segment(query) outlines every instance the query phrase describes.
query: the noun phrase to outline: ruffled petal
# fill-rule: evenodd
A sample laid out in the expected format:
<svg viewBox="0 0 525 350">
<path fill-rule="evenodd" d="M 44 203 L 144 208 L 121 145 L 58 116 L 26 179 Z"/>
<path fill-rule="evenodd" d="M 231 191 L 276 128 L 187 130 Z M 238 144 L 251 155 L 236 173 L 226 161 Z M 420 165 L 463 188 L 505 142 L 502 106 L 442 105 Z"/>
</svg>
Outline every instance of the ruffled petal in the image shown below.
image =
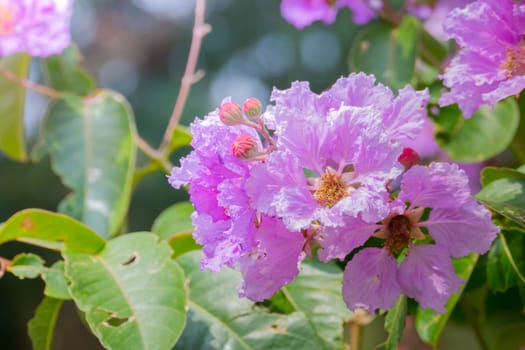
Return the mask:
<svg viewBox="0 0 525 350">
<path fill-rule="evenodd" d="M 327 261 L 333 259 L 343 260 L 354 249 L 363 245 L 380 226 L 373 223 L 368 223 L 358 218 L 347 218 L 344 222 L 344 226 L 334 227 L 325 227 L 317 240 L 322 248 L 318 252 L 318 256 L 321 261 Z"/>
<path fill-rule="evenodd" d="M 260 227 L 256 230 L 255 237 L 257 244 L 257 248 L 250 254 L 244 257 L 240 262 L 240 270 L 243 275 L 243 281 L 239 288 L 239 294 L 254 301 L 260 301 L 269 298 L 283 286 L 292 281 L 299 272 L 298 266 L 304 257 L 303 248 L 306 240 L 301 233 L 288 231 L 280 220 L 263 216 Z"/>
<path fill-rule="evenodd" d="M 438 313 L 442 313 L 446 311 L 445 306 L 448 300 L 453 293 L 460 291 L 460 286 L 465 282 L 455 274 L 451 259 L 446 251 L 434 245 L 418 245 L 410 247 L 410 252 L 399 268 L 398 277 L 403 293 L 412 298 L 416 299 L 423 309 L 430 307 Z"/>
<path fill-rule="evenodd" d="M 432 210 L 427 221 L 419 223 L 426 228 L 439 246 L 443 247 L 449 254 L 455 257 L 461 257 L 469 254 L 472 252 L 483 254 L 489 250 L 494 239 L 499 231 L 499 228 L 493 224 L 490 212 L 483 206 L 471 199 L 468 203 L 459 208 L 453 210 L 438 208 Z"/>
<path fill-rule="evenodd" d="M 403 176 L 401 184 L 401 191 L 399 195 L 400 200 L 409 201 L 412 207 L 441 208 L 452 210 L 461 206 L 471 197 L 470 188 L 468 184 L 468 178 L 463 170 L 459 168 L 456 164 L 449 163 L 433 162 L 428 167 L 424 166 L 414 166 L 407 171 Z"/>
<path fill-rule="evenodd" d="M 395 259 L 389 253 L 386 249 L 374 248 L 366 248 L 356 254 L 350 262 L 346 266 L 343 277 L 343 298 L 347 306 L 352 310 L 360 307 L 372 313 L 377 309 L 388 309 L 392 308 L 396 300 L 401 295 L 401 288 L 397 280 L 397 264 Z"/>
</svg>

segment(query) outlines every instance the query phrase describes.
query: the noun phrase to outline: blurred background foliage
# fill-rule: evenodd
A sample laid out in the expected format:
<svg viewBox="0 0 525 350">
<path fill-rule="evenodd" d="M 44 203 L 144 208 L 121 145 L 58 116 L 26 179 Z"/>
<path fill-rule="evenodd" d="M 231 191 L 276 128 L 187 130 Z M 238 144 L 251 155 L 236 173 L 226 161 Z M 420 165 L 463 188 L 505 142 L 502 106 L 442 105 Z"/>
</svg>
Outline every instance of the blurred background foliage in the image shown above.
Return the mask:
<svg viewBox="0 0 525 350">
<path fill-rule="evenodd" d="M 293 80 L 308 80 L 313 90 L 319 92 L 329 86 L 340 76 L 348 74 L 348 54 L 359 28 L 352 23 L 349 10 L 341 11 L 335 24 L 328 26 L 318 23 L 299 31 L 283 20 L 279 12 L 279 0 L 209 0 L 206 20 L 214 29 L 204 40 L 198 66 L 206 75 L 192 88 L 181 123 L 187 126 L 197 116 L 203 116 L 219 105 L 224 97 L 230 96 L 239 103 L 249 96 L 268 102 L 272 87 L 286 89 Z M 171 112 L 183 73 L 190 44 L 194 4 L 194 0 L 76 0 L 72 26 L 73 37 L 84 57 L 83 65 L 98 81 L 98 86 L 113 89 L 125 95 L 132 105 L 139 133 L 153 146 L 159 145 Z M 33 207 L 53 210 L 68 191 L 51 171 L 48 158 L 39 163 L 21 164 L 7 159 L 0 154 L 0 223 L 22 208 Z M 41 298 L 43 285 L 39 279 L 19 281 L 9 274 L 0 279 L 0 298 L 2 305 L 0 324 L 0 348 L 5 349 L 31 349 L 26 326 Z M 183 192 L 171 190 L 163 173 L 154 173 L 143 178 L 134 193 L 127 222 L 129 232 L 151 229 L 152 222 L 164 208 L 187 198 Z M 440 345 L 441 349 L 482 349 L 475 336 L 475 332 L 485 332 L 478 326 L 462 326 L 460 321 L 473 318 L 480 310 L 460 301 L 444 333 Z M 71 303 L 61 313 L 54 343 L 56 349 L 100 349 L 98 342 L 85 328 Z M 32 144 L 47 107 L 47 100 L 29 91 L 26 103 L 26 131 Z M 490 307 L 502 318 L 515 317 L 517 321 L 523 318 L 512 302 L 520 298 L 515 287 L 497 298 L 489 294 Z M 363 349 L 369 349 L 384 339 L 383 320 L 380 316 L 365 329 Z M 16 242 L 0 246 L 0 255 L 9 257 L 28 248 Z M 416 334 L 405 334 L 405 343 L 415 349 L 422 348 Z M 42 80 L 39 61 L 33 60 L 30 76 L 35 80 Z M 38 251 L 32 248 L 50 263 L 59 257 L 47 251 Z M 490 293 L 487 289 L 469 285 L 466 293 Z M 183 153 L 179 152 L 172 159 L 174 165 Z M 483 271 L 478 279 L 478 286 L 484 282 Z M 497 318 L 488 321 L 493 324 L 502 321 Z M 139 164 L 146 160 L 139 157 Z"/>
</svg>

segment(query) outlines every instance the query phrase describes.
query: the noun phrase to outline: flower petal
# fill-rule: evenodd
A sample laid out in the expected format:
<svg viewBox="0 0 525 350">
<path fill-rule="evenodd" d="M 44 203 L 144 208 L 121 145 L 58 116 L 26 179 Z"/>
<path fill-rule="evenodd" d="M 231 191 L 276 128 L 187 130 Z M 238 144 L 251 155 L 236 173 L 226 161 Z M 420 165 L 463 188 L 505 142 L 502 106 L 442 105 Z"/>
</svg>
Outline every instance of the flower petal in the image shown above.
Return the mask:
<svg viewBox="0 0 525 350">
<path fill-rule="evenodd" d="M 410 252 L 399 268 L 398 279 L 403 292 L 408 296 L 417 300 L 423 309 L 430 307 L 437 313 L 443 313 L 446 311 L 445 306 L 448 300 L 453 293 L 460 291 L 460 286 L 465 282 L 455 274 L 451 259 L 446 251 L 434 245 L 418 245 L 410 247 Z"/>
<path fill-rule="evenodd" d="M 343 277 L 343 298 L 347 306 L 352 310 L 359 308 L 363 308 L 371 313 L 378 308 L 387 309 L 392 308 L 396 300 L 401 295 L 401 288 L 397 281 L 397 265 L 396 261 L 389 253 L 386 249 L 374 248 L 366 248 L 356 254 L 350 262 L 346 266 Z"/>
</svg>

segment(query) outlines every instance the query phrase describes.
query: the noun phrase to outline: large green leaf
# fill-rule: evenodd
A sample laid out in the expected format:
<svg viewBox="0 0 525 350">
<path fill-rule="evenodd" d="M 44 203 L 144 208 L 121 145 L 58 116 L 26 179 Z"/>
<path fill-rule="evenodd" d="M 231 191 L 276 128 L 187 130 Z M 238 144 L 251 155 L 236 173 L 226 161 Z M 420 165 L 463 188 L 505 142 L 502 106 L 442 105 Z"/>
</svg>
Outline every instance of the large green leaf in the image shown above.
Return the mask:
<svg viewBox="0 0 525 350">
<path fill-rule="evenodd" d="M 417 19 L 409 16 L 405 16 L 402 22 L 398 27 L 394 27 L 384 22 L 380 22 L 365 26 L 357 35 L 349 54 L 348 64 L 351 71 L 359 72 L 361 71 L 375 75 L 377 80 L 395 89 L 401 88 L 413 81 L 415 64 L 417 52 L 417 44 L 419 40 L 420 30 L 420 25 Z"/>
<path fill-rule="evenodd" d="M 129 204 L 136 152 L 133 136 L 135 132 L 133 116 L 128 104 L 122 96 L 110 91 L 102 90 L 83 99 L 69 95 L 52 106 L 44 123 L 41 147 L 34 153 L 37 158 L 49 152 L 54 170 L 73 191 L 59 206 L 61 211 L 85 223 L 106 238 L 116 234 L 122 225 Z"/>
<path fill-rule="evenodd" d="M 486 106 L 481 107 L 470 119 L 465 119 L 456 105 L 446 107 L 442 108 L 439 115 L 435 119 L 438 126 L 437 140 L 447 153 L 451 159 L 461 162 L 480 162 L 488 159 L 498 154 L 508 147 L 513 138 L 518 126 L 520 117 L 518 107 L 516 103 L 513 99 L 508 99 L 496 104 L 494 108 Z"/>
<path fill-rule="evenodd" d="M 311 261 L 307 261 L 302 264 L 300 274 L 296 277 L 295 281 L 282 288 L 283 293 L 287 299 L 297 311 L 302 311 L 311 322 L 312 326 L 321 337 L 331 345 L 330 348 L 342 348 L 343 325 L 351 318 L 352 314 L 344 303 L 341 295 L 342 277 L 342 273 L 341 269 L 334 265 Z"/>
<path fill-rule="evenodd" d="M 153 223 L 152 232 L 156 234 L 162 239 L 167 241 L 173 250 L 173 259 L 189 251 L 200 249 L 200 245 L 195 242 L 192 236 L 193 227 L 192 222 L 190 217 L 194 210 L 192 204 L 189 202 L 181 202 L 173 205 L 164 210 Z"/>
<path fill-rule="evenodd" d="M 494 243 L 488 255 L 487 274 L 488 285 L 493 291 L 502 292 L 515 285 L 519 282 L 525 285 L 525 232 L 521 230 L 513 228 L 504 228 L 498 238 Z"/>
<path fill-rule="evenodd" d="M 258 349 L 287 350 L 291 349 L 318 350 L 326 348 L 324 343 L 317 335 L 303 312 L 295 312 L 289 315 L 269 313 L 246 299 L 241 299 L 237 296 L 236 287 L 239 277 L 237 273 L 231 270 L 224 269 L 220 272 L 216 273 L 201 271 L 199 263 L 201 252 L 196 251 L 185 254 L 177 259 L 184 269 L 189 280 L 189 311 L 188 324 L 182 336 L 177 344 L 176 349 L 208 350 L 213 349 Z"/>
<path fill-rule="evenodd" d="M 44 295 L 57 299 L 70 300 L 71 298 L 68 288 L 67 283 L 65 276 L 65 265 L 63 261 L 59 260 L 49 268 L 46 268 L 41 271 L 41 276 L 45 283 Z"/>
<path fill-rule="evenodd" d="M 385 319 L 385 329 L 388 333 L 387 341 L 376 348 L 378 350 L 398 350 L 398 344 L 401 338 L 405 325 L 406 316 L 407 310 L 407 301 L 405 295 L 401 295 L 396 302 L 393 308 L 389 310 L 387 315 Z"/>
<path fill-rule="evenodd" d="M 492 182 L 501 179 L 508 178 L 512 178 L 521 179 L 525 180 L 525 171 L 520 171 L 518 168 L 517 170 L 509 168 L 487 167 L 482 170 L 481 175 L 481 183 L 484 187 L 488 186 Z"/>
<path fill-rule="evenodd" d="M 69 251 L 92 253 L 96 253 L 104 247 L 105 241 L 89 228 L 83 224 L 65 215 L 51 212 L 39 209 L 25 209 L 13 215 L 0 229 L 0 244 L 7 241 L 16 240 L 41 246 L 47 247 L 52 249 L 63 250 L 66 246 Z"/>
<path fill-rule="evenodd" d="M 58 315 L 64 301 L 47 297 L 45 297 L 37 308 L 34 317 L 28 322 L 28 332 L 32 342 L 33 350 L 52 350 L 52 342 L 54 330 Z"/>
<path fill-rule="evenodd" d="M 525 179 L 515 178 L 505 178 L 491 182 L 478 193 L 476 197 L 479 201 L 494 211 L 512 220 L 523 227 L 525 227 Z"/>
<path fill-rule="evenodd" d="M 24 116 L 25 88 L 14 82 L 3 77 L 0 78 L 0 151 L 4 152 L 7 156 L 15 160 L 21 161 L 25 161 L 27 158 L 25 147 L 24 128 Z M 30 56 L 26 54 L 16 54 L 0 59 L 0 69 L 6 70 L 12 73 L 19 78 L 26 78 L 30 60 Z"/>
<path fill-rule="evenodd" d="M 43 68 L 50 86 L 56 90 L 74 93 L 84 96 L 91 92 L 95 87 L 93 80 L 86 71 L 82 69 L 79 65 L 82 57 L 76 46 L 72 45 L 64 50 L 61 54 L 50 56 L 42 60 Z"/>
<path fill-rule="evenodd" d="M 441 314 L 434 312 L 431 308 L 423 309 L 418 307 L 416 317 L 416 329 L 421 339 L 425 342 L 432 344 L 434 348 L 436 348 L 442 332 L 454 308 L 460 297 L 460 294 L 453 294 L 447 303 L 445 313 Z M 475 266 L 478 259 L 478 255 L 474 253 L 461 258 L 454 259 L 454 269 L 457 275 L 467 282 Z M 465 286 L 464 284 L 461 288 L 461 293 Z"/>
<path fill-rule="evenodd" d="M 175 261 L 171 260 L 171 250 L 165 242 L 158 242 L 158 237 L 149 233 L 134 233 L 118 237 L 108 242 L 104 250 L 96 255 L 77 253 L 65 253 L 66 276 L 70 283 L 69 287 L 70 293 L 79 309 L 84 312 L 87 322 L 94 333 L 105 347 L 112 349 L 171 349 L 183 330 L 186 318 L 186 293 L 184 287 L 184 273 Z"/>
</svg>

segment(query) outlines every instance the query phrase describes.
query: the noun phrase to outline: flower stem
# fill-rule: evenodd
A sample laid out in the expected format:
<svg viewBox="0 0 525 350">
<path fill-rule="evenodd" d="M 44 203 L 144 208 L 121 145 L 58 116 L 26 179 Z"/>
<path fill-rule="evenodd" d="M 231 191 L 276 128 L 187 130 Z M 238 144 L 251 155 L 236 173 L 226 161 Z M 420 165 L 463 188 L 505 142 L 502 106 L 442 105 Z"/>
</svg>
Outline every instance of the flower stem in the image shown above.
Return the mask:
<svg viewBox="0 0 525 350">
<path fill-rule="evenodd" d="M 349 328 L 350 346 L 350 350 L 360 350 L 361 346 L 361 342 L 362 326 L 357 322 L 351 322 L 353 321 L 349 322 Z"/>
<path fill-rule="evenodd" d="M 159 150 L 161 154 L 166 155 L 170 152 L 169 147 L 173 133 L 179 122 L 192 85 L 202 78 L 203 74 L 202 72 L 196 72 L 196 67 L 203 37 L 211 31 L 211 26 L 204 22 L 206 0 L 197 0 L 195 8 L 195 21 L 193 29 L 193 34 L 189 53 L 184 74 L 181 83 L 180 89 L 167 127 L 161 144 Z"/>
<path fill-rule="evenodd" d="M 0 68 L 0 75 L 6 79 L 14 82 L 20 85 L 25 88 L 30 89 L 53 99 L 57 99 L 61 98 L 61 93 L 53 89 L 30 81 L 19 77 L 11 71 Z"/>
<path fill-rule="evenodd" d="M 135 134 L 135 142 L 137 146 L 145 155 L 149 157 L 152 162 L 159 164 L 164 171 L 168 173 L 171 171 L 172 165 L 163 155 L 160 151 L 157 150 L 152 147 L 141 137 L 137 134 Z"/>
<path fill-rule="evenodd" d="M 7 272 L 8 267 L 10 266 L 12 262 L 10 260 L 0 257 L 0 279 L 4 274 L 6 270 Z"/>
</svg>

